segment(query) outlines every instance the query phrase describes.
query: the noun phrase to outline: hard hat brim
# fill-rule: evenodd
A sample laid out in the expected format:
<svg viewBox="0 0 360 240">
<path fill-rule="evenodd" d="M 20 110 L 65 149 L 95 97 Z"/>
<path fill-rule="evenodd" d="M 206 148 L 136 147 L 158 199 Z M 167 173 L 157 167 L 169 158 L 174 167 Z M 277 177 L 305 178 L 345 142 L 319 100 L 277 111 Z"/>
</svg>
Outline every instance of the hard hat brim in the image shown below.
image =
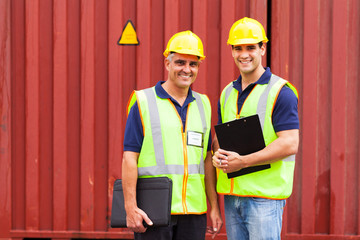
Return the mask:
<svg viewBox="0 0 360 240">
<path fill-rule="evenodd" d="M 171 52 L 182 54 L 191 55 L 199 57 L 200 60 L 202 60 L 206 58 L 206 56 L 202 55 L 196 55 L 192 53 L 194 52 L 188 51 L 174 51 L 168 52 L 170 51 L 164 51 L 163 55 L 166 57 L 168 57 Z"/>
<path fill-rule="evenodd" d="M 237 45 L 252 44 L 256 44 L 260 42 L 266 43 L 267 41 L 268 43 L 268 39 L 262 40 L 264 41 L 259 41 L 252 39 L 238 39 L 234 41 L 229 41 L 228 40 L 227 45 Z"/>
</svg>

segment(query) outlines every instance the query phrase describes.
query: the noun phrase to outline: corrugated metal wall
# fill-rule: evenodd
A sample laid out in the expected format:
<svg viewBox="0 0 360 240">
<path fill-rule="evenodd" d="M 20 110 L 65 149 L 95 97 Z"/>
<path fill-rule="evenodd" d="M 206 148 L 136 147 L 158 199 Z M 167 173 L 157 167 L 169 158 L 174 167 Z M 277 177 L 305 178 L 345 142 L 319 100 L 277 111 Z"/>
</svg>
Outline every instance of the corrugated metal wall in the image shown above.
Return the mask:
<svg viewBox="0 0 360 240">
<path fill-rule="evenodd" d="M 313 1 L 309 0 L 304 2 L 294 1 L 290 6 L 289 16 L 288 41 L 286 45 L 288 52 L 284 55 L 288 61 L 289 77 L 299 88 L 301 97 L 300 110 L 302 125 L 302 138 L 300 152 L 298 156 L 294 194 L 289 201 L 287 212 L 286 230 L 290 239 L 314 239 L 316 234 L 320 240 L 320 234 L 324 234 L 321 239 L 354 239 L 354 234 L 360 239 L 359 178 L 360 143 L 359 138 L 360 133 L 359 116 L 359 103 L 360 79 L 359 74 L 360 50 L 359 46 L 360 32 L 360 1 L 356 0 Z M 280 60 L 270 64 L 275 67 Z M 276 48 L 272 48 L 272 58 L 274 52 Z M 272 36 L 278 32 L 272 31 Z M 329 233 L 332 238 L 326 237 Z"/>
<path fill-rule="evenodd" d="M 204 44 L 206 57 L 193 88 L 208 95 L 213 107 L 213 124 L 216 124 L 216 105 L 221 89 L 239 75 L 226 42 L 228 33 L 233 21 L 245 16 L 256 18 L 264 24 L 270 38 L 266 62 L 270 65 L 273 72 L 289 80 L 297 86 L 300 94 L 299 110 L 301 121 L 301 144 L 297 160 L 293 195 L 288 201 L 284 218 L 283 239 L 360 239 L 359 178 L 359 120 L 360 63 L 360 0 L 306 0 L 300 1 L 264 0 L 75 0 L 0 0 L 0 189 L 0 237 L 11 238 L 39 237 L 56 238 L 132 238 L 128 230 L 110 229 L 109 222 L 113 181 L 120 177 L 125 110 L 131 90 L 149 87 L 165 77 L 162 52 L 170 36 L 179 31 L 190 29 L 200 36 Z M 118 46 L 117 42 L 128 18 L 135 24 L 140 46 Z M 224 227 L 218 239 L 227 239 Z"/>
</svg>

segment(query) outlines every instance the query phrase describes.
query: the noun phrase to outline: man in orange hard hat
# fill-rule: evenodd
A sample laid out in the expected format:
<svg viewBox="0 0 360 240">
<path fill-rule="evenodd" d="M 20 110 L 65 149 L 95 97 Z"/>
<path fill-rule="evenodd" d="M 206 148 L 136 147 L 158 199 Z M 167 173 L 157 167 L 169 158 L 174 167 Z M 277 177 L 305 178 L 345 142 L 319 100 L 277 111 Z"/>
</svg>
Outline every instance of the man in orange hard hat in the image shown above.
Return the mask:
<svg viewBox="0 0 360 240">
<path fill-rule="evenodd" d="M 227 235 L 229 240 L 252 239 L 281 239 L 282 216 L 285 202 L 292 192 L 295 157 L 298 149 L 299 139 L 298 98 L 297 90 L 287 81 L 271 73 L 270 68 L 264 68 L 261 63 L 262 57 L 265 53 L 267 38 L 263 26 L 256 20 L 249 18 L 244 18 L 235 22 L 229 32 L 228 44 L 231 45 L 233 58 L 240 72 L 239 78 L 226 86 L 221 94 L 218 106 L 219 124 L 239 118 L 258 115 L 261 125 L 266 147 L 259 151 L 249 154 L 243 155 L 224 149 L 220 149 L 216 136 L 214 142 L 214 148 L 213 165 L 219 169 L 217 185 L 217 192 L 224 195 L 226 226 Z M 226 175 L 251 166 L 269 164 L 271 168 L 239 176 L 229 179 Z"/>
<path fill-rule="evenodd" d="M 211 223 L 210 232 L 215 236 L 223 225 L 217 200 L 216 185 L 216 173 L 211 161 L 211 106 L 207 96 L 191 90 L 190 86 L 196 79 L 200 64 L 200 60 L 204 59 L 203 46 L 199 37 L 190 31 L 184 31 L 176 34 L 170 39 L 164 52 L 165 60 L 165 67 L 168 72 L 167 80 L 158 82 L 156 86 L 138 91 L 134 91 L 129 101 L 128 116 L 125 132 L 122 172 L 125 206 L 127 218 L 127 227 L 134 232 L 135 239 L 158 239 L 170 240 L 195 239 L 205 239 L 206 225 L 207 198 L 211 207 L 210 214 Z M 137 178 L 151 177 L 166 176 L 172 180 L 171 224 L 167 227 L 152 226 L 152 222 L 144 211 L 137 206 L 136 197 L 136 188 Z M 143 221 L 149 226 L 145 228 Z"/>
</svg>

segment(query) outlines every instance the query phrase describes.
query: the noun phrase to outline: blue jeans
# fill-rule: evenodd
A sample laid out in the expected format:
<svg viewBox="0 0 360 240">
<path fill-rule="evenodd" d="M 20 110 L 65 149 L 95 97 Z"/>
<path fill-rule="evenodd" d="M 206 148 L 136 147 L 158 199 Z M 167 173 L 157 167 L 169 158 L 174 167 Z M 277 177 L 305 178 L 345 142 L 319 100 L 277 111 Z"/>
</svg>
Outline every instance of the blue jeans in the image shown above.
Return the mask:
<svg viewBox="0 0 360 240">
<path fill-rule="evenodd" d="M 224 197 L 226 229 L 228 240 L 250 240 L 281 239 L 282 218 L 283 210 L 285 206 L 286 200 L 273 200 L 261 198 L 232 196 L 230 195 L 225 195 Z"/>
</svg>

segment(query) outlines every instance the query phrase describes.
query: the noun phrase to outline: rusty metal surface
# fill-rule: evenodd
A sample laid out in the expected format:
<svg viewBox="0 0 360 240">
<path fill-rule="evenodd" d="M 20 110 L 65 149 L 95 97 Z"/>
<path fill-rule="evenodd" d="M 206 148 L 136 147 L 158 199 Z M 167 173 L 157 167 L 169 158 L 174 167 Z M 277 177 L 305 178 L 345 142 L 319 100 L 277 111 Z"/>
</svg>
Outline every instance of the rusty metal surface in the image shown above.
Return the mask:
<svg viewBox="0 0 360 240">
<path fill-rule="evenodd" d="M 360 239 L 359 185 L 360 133 L 359 119 L 360 89 L 359 65 L 360 59 L 360 0 L 313 0 L 293 1 L 271 0 L 153 0 L 149 1 L 135 0 L 128 1 L 116 0 L 0 0 L 0 187 L 0 238 L 117 238 L 128 239 L 133 236 L 125 229 L 111 229 L 109 225 L 112 197 L 112 184 L 116 178 L 120 178 L 124 128 L 126 120 L 125 108 L 132 90 L 146 88 L 165 78 L 162 52 L 170 36 L 179 31 L 191 29 L 203 40 L 206 58 L 203 62 L 193 89 L 208 95 L 213 109 L 212 125 L 217 123 L 217 102 L 222 88 L 239 75 L 231 55 L 230 46 L 226 45 L 228 32 L 233 22 L 245 16 L 256 18 L 264 24 L 270 39 L 264 60 L 271 68 L 272 72 L 292 82 L 300 92 L 299 111 L 301 123 L 301 143 L 297 157 L 293 195 L 287 201 L 283 224 L 283 239 Z M 134 23 L 140 44 L 136 46 L 121 46 L 116 44 L 128 19 Z M 224 226 L 218 239 L 227 239 Z"/>
<path fill-rule="evenodd" d="M 285 45 L 285 49 L 291 49 L 287 54 L 289 60 L 282 69 L 288 69 L 289 79 L 294 82 L 298 89 L 300 94 L 299 110 L 301 118 L 301 145 L 297 160 L 294 187 L 294 193 L 288 202 L 285 235 L 292 239 L 344 239 L 359 238 L 359 156 L 359 133 L 358 112 L 359 98 L 357 93 L 360 89 L 360 82 L 358 64 L 360 57 L 359 47 L 356 42 L 360 35 L 360 18 L 355 13 L 360 10 L 360 1 L 312 1 L 295 1 L 290 5 L 289 26 L 284 31 L 289 41 Z M 278 59 L 273 59 L 275 49 L 272 47 L 272 69 L 282 62 L 280 53 Z M 273 10 L 272 15 L 278 15 Z"/>
</svg>

